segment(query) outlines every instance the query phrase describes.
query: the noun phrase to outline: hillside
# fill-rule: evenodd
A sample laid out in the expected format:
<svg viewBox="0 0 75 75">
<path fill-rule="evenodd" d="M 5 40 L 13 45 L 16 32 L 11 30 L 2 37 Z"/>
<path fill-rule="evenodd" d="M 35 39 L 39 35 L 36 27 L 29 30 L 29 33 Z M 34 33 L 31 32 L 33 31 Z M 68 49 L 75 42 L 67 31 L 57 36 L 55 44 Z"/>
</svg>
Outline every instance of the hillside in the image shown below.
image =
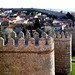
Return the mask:
<svg viewBox="0 0 75 75">
<path fill-rule="evenodd" d="M 1 11 L 1 9 L 5 10 L 9 10 L 20 11 L 24 10 L 29 11 L 35 12 L 33 11 L 45 13 L 49 15 L 59 16 L 57 17 L 59 17 L 67 15 L 66 14 L 55 11 L 47 10 L 43 9 L 31 8 L 0 8 Z"/>
</svg>

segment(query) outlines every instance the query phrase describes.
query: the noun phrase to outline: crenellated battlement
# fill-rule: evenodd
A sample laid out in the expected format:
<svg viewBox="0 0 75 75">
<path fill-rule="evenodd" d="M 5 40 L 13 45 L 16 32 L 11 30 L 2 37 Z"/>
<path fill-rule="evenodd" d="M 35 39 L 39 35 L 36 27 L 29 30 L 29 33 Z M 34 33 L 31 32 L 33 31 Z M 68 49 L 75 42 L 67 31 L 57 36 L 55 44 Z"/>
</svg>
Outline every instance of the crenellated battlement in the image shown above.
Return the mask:
<svg viewBox="0 0 75 75">
<path fill-rule="evenodd" d="M 65 27 L 64 30 L 75 30 L 75 25 L 74 27 L 72 26 L 67 26 L 69 27 Z"/>
<path fill-rule="evenodd" d="M 13 31 L 11 34 L 11 36 L 14 40 L 18 39 L 17 40 L 22 37 L 25 38 L 26 42 L 27 41 L 31 38 L 31 35 L 29 31 L 26 32 L 26 35 L 23 35 L 25 34 L 21 31 L 18 35 Z M 39 40 L 39 33 L 35 31 L 33 34 L 33 37 L 37 43 Z M 45 40 L 48 36 L 44 31 L 41 35 L 41 38 L 45 38 Z"/>
<path fill-rule="evenodd" d="M 57 34 L 53 34 L 55 35 L 53 36 L 56 41 L 56 39 L 59 40 L 70 40 L 72 38 L 72 34 L 68 32 L 64 32 L 66 33 L 62 32 L 60 34 L 58 30 Z"/>
<path fill-rule="evenodd" d="M 54 64 L 55 66 L 54 59 L 54 41 L 53 37 L 47 38 L 46 39 L 45 34 L 46 33 L 42 34 L 42 36 L 43 37 L 39 38 L 39 34 L 36 32 L 35 31 L 32 38 L 30 34 L 27 30 L 26 36 L 25 37 L 23 32 L 20 32 L 18 36 L 17 37 L 15 32 L 12 32 L 13 36 L 12 34 L 12 38 L 9 38 L 8 41 L 7 45 L 4 45 L 4 40 L 1 36 L 0 39 L 0 54 L 1 52 L 0 56 L 1 54 L 0 58 L 1 57 L 0 61 L 1 59 L 0 65 L 2 64 L 1 72 L 0 75 L 4 75 L 8 74 L 9 75 L 9 74 L 18 75 L 16 74 L 21 75 L 34 75 L 32 74 L 36 75 L 40 74 L 41 75 L 55 75 L 55 68 Z M 16 47 L 15 42 L 16 40 L 18 43 L 18 44 Z M 38 45 L 36 44 L 37 42 L 38 44 Z M 25 43 L 27 42 L 28 44 Z M 8 64 L 8 68 L 7 66 Z M 44 38 L 43 36 L 44 35 Z"/>
<path fill-rule="evenodd" d="M 68 40 L 72 35 L 68 32 L 63 33 L 65 32 L 58 33 L 60 32 L 58 31 L 56 35 L 54 32 L 53 36 L 51 36 L 51 33 L 48 34 L 44 32 L 41 34 L 41 38 L 42 38 L 49 39 L 47 38 L 54 37 L 56 39 L 60 38 L 61 39 Z M 32 36 L 31 35 L 29 31 L 26 32 L 26 35 L 23 35 L 25 34 L 21 31 L 18 35 L 13 31 L 11 34 L 11 36 L 15 41 L 17 39 L 18 41 L 21 37 L 25 38 L 26 43 L 31 37 Z M 35 42 L 38 42 L 40 38 L 39 37 L 39 33 L 35 31 L 33 34 L 33 37 L 32 38 L 36 39 L 35 40 Z"/>
<path fill-rule="evenodd" d="M 51 50 L 55 48 L 53 46 L 54 46 L 54 41 L 53 38 L 51 37 L 49 39 L 40 38 L 38 42 L 38 45 L 36 45 L 36 42 L 34 38 L 31 38 L 28 40 L 28 45 L 25 44 L 25 39 L 22 37 L 18 40 L 18 45 L 17 46 L 15 45 L 15 40 L 13 38 L 11 38 L 8 41 L 7 45 L 4 45 L 4 39 L 2 37 L 0 37 L 0 47 L 3 47 L 4 48 L 4 51 L 8 51 L 8 48 L 12 47 L 12 49 L 10 49 L 11 52 L 13 50 L 17 51 L 17 48 L 20 51 L 21 48 L 24 48 L 21 51 L 28 51 L 29 49 L 26 48 L 30 48 L 30 51 L 35 51 L 36 52 L 36 51 L 48 51 L 48 50 Z M 7 48 L 6 50 L 5 48 Z M 31 48 L 33 48 L 32 50 Z M 53 46 L 52 46 L 53 45 Z M 52 48 L 53 47 L 53 48 Z M 36 48 L 36 49 L 35 49 Z M 1 51 L 1 50 L 0 51 Z"/>
<path fill-rule="evenodd" d="M 38 43 L 37 47 L 38 46 L 41 44 L 42 45 L 50 45 L 51 42 L 53 42 L 53 38 L 51 37 L 46 39 L 44 38 L 39 38 Z M 11 38 L 7 40 L 9 41 L 8 42 L 5 46 L 10 46 L 14 45 L 15 47 L 15 40 L 12 38 Z M 34 38 L 30 38 L 28 41 L 28 45 L 36 45 L 36 42 Z M 19 45 L 21 43 L 25 45 L 25 40 L 22 36 L 20 39 L 19 37 L 18 44 Z M 4 39 L 1 37 L 0 38 L 0 46 L 4 46 Z"/>
<path fill-rule="evenodd" d="M 73 27 L 74 26 L 69 27 L 69 26 L 65 28 L 64 31 L 66 32 L 70 32 L 72 35 L 72 51 L 75 51 L 75 26 Z"/>
<path fill-rule="evenodd" d="M 46 46 L 51 45 L 49 44 L 53 42 L 53 40 L 66 40 L 64 41 L 69 40 L 73 37 L 72 36 L 71 33 L 67 32 L 65 33 L 63 32 L 59 33 L 61 32 L 57 32 L 57 34 L 54 33 L 52 38 L 51 35 L 49 35 L 44 32 L 41 34 L 41 38 L 39 38 L 39 33 L 38 32 L 34 32 L 33 35 L 33 37 L 31 37 L 31 35 L 29 31 L 28 30 L 25 37 L 24 34 L 22 31 L 18 34 L 18 37 L 14 31 L 11 33 L 11 38 L 8 39 L 8 41 L 7 46 L 11 46 L 14 45 L 15 47 L 15 42 L 17 38 L 18 46 L 19 46 L 23 45 L 24 47 L 27 46 L 26 43 L 27 41 L 28 45 L 32 45 L 37 46 L 35 45 L 40 46 L 41 45 L 42 46 Z M 0 38 L 0 42 L 1 40 L 0 44 L 4 46 L 4 40 L 1 36 Z"/>
<path fill-rule="evenodd" d="M 68 32 L 63 33 L 65 32 L 58 33 L 60 32 L 57 32 L 57 34 L 54 34 L 54 42 L 55 56 L 55 69 L 56 67 L 55 71 L 58 73 L 62 73 L 66 74 L 70 72 L 72 70 L 71 63 L 71 58 L 72 60 L 71 56 L 72 57 L 71 51 L 72 53 L 71 49 L 72 51 L 72 45 L 71 47 L 72 43 L 72 35 Z M 59 69 L 59 67 L 60 67 L 60 68 Z"/>
<path fill-rule="evenodd" d="M 0 73 L 0 75 L 12 74 L 15 75 L 19 74 L 20 75 L 34 75 L 32 74 L 36 75 L 40 74 L 41 75 L 55 75 L 55 70 L 58 73 L 63 73 L 65 74 L 70 72 L 71 70 L 71 41 L 72 35 L 70 33 L 66 32 L 67 33 L 61 32 L 60 34 L 58 31 L 56 35 L 55 33 L 51 36 L 50 32 L 49 34 L 46 34 L 44 31 L 41 35 L 41 38 L 39 38 L 39 33 L 35 31 L 33 34 L 33 37 L 31 37 L 31 35 L 29 31 L 26 32 L 26 36 L 22 31 L 17 35 L 14 31 L 11 34 L 11 38 L 8 39 L 8 42 L 5 46 L 4 44 L 4 40 L 1 36 L 0 39 L 0 46 L 1 60 L 0 65 L 2 65 L 2 70 L 1 68 L 2 73 Z M 16 44 L 17 41 L 17 46 Z M 7 66 L 8 64 L 8 68 Z M 8 62 L 9 61 L 11 62 Z"/>
</svg>

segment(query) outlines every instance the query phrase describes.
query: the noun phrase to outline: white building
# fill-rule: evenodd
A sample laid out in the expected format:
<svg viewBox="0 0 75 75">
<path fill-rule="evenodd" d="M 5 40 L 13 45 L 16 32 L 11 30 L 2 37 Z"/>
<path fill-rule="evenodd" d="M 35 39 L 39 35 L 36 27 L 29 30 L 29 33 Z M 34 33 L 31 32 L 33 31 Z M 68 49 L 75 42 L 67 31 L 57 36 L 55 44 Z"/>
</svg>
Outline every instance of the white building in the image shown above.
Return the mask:
<svg viewBox="0 0 75 75">
<path fill-rule="evenodd" d="M 55 25 L 51 26 L 53 30 L 54 29 L 56 31 L 63 30 L 64 30 L 64 29 L 66 26 L 66 24 L 62 23 L 63 24 Z"/>
</svg>

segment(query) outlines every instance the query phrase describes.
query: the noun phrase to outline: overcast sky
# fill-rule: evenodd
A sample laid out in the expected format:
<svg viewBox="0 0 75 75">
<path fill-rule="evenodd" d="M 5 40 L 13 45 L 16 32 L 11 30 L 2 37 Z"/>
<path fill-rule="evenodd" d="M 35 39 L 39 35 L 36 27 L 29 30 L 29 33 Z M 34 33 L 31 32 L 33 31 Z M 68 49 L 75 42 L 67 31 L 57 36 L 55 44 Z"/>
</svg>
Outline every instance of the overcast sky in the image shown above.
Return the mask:
<svg viewBox="0 0 75 75">
<path fill-rule="evenodd" d="M 71 9 L 72 7 L 72 10 L 75 9 L 75 0 L 0 0 L 0 9 L 1 7 L 6 8 L 22 8 L 20 7 L 27 8 L 32 8 L 30 7 L 37 8 L 47 8 L 60 9 Z"/>
</svg>

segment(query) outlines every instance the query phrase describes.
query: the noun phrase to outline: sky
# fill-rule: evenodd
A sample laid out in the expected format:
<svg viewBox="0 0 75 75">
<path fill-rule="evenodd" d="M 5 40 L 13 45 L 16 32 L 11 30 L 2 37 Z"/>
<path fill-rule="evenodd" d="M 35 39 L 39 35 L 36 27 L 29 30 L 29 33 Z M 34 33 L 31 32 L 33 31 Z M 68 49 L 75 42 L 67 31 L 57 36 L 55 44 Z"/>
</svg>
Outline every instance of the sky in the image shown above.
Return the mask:
<svg viewBox="0 0 75 75">
<path fill-rule="evenodd" d="M 44 9 L 45 8 L 56 9 L 67 10 L 65 9 L 70 10 L 72 10 L 70 9 L 75 10 L 75 0 L 0 0 L 0 8 L 22 8 L 20 7 L 27 8 L 40 8 Z"/>
</svg>

